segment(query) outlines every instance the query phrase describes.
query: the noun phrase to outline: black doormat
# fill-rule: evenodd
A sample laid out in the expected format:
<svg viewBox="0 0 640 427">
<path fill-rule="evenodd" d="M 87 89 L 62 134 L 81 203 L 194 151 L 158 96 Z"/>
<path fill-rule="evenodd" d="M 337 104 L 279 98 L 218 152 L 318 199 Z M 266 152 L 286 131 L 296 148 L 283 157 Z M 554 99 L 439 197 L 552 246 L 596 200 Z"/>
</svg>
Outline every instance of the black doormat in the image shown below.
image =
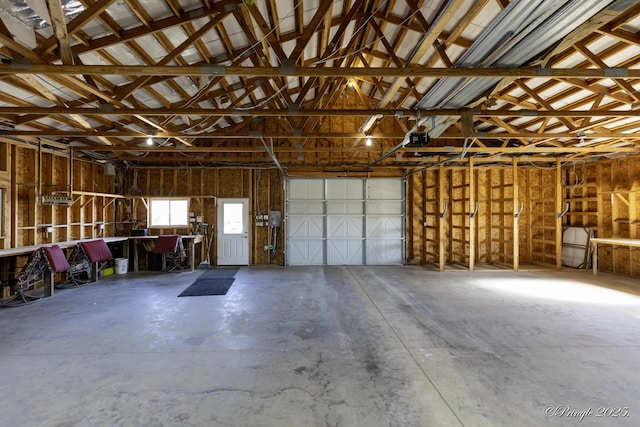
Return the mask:
<svg viewBox="0 0 640 427">
<path fill-rule="evenodd" d="M 228 291 L 235 279 L 233 278 L 200 278 L 182 292 L 178 297 L 195 296 L 218 295 L 225 295 Z"/>
<path fill-rule="evenodd" d="M 200 278 L 233 278 L 240 268 L 237 267 L 215 267 L 217 268 L 212 268 L 204 270 L 204 271 Z"/>
</svg>

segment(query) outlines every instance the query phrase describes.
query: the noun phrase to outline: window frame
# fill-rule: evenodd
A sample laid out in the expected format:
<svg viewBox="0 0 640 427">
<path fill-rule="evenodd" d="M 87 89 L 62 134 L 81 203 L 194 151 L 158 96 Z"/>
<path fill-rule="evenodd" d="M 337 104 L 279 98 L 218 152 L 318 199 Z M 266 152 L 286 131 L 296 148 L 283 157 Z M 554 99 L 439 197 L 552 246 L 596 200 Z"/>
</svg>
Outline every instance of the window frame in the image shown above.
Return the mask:
<svg viewBox="0 0 640 427">
<path fill-rule="evenodd" d="M 155 197 L 149 198 L 148 211 L 148 219 L 147 223 L 149 228 L 189 228 L 190 199 L 186 197 Z M 154 224 L 153 222 L 154 214 L 153 216 L 155 202 L 169 202 L 169 224 Z M 172 209 L 171 206 L 172 202 L 186 202 L 186 208 L 185 212 L 184 223 L 172 224 L 171 213 Z"/>
</svg>

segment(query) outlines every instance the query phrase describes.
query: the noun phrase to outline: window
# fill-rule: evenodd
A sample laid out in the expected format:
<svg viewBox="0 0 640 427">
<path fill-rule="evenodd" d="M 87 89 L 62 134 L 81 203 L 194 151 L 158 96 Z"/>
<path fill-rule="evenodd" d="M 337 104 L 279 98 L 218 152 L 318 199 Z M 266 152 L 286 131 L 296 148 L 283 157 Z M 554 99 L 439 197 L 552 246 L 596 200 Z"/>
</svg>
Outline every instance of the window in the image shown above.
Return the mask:
<svg viewBox="0 0 640 427">
<path fill-rule="evenodd" d="M 189 227 L 189 216 L 188 218 L 189 206 L 188 199 L 151 199 L 149 209 L 150 223 L 150 227 Z"/>
<path fill-rule="evenodd" d="M 224 220 L 223 229 L 224 227 L 223 234 L 241 234 L 244 232 L 243 221 L 243 203 L 229 203 L 225 202 L 223 205 L 223 216 Z"/>
</svg>

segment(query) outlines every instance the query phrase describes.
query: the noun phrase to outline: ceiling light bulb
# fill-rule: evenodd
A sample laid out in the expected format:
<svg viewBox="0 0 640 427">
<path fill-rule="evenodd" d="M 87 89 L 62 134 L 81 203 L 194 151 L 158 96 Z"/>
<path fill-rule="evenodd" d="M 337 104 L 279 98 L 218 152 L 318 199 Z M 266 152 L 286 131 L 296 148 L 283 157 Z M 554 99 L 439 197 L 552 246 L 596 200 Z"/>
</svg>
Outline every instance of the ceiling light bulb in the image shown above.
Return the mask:
<svg viewBox="0 0 640 427">
<path fill-rule="evenodd" d="M 372 145 L 372 141 L 371 137 L 367 137 L 366 142 L 365 140 L 365 144 L 368 148 L 369 147 Z"/>
<path fill-rule="evenodd" d="M 149 136 L 146 140 L 146 144 L 150 146 L 153 145 L 153 138 Z"/>
</svg>

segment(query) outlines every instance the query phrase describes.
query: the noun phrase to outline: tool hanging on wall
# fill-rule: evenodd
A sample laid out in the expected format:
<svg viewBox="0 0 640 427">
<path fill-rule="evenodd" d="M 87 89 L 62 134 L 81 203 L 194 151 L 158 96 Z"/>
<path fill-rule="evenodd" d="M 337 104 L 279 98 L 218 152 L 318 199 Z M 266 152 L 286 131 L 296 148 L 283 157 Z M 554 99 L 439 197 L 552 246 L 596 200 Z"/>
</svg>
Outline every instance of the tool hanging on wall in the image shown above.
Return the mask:
<svg viewBox="0 0 640 427">
<path fill-rule="evenodd" d="M 202 232 L 203 238 L 206 254 L 206 260 L 201 262 L 198 266 L 198 269 L 205 269 L 210 268 L 210 250 L 214 235 L 214 231 L 212 226 L 211 232 L 209 232 L 208 224 L 203 223 L 199 225 Z"/>
</svg>

